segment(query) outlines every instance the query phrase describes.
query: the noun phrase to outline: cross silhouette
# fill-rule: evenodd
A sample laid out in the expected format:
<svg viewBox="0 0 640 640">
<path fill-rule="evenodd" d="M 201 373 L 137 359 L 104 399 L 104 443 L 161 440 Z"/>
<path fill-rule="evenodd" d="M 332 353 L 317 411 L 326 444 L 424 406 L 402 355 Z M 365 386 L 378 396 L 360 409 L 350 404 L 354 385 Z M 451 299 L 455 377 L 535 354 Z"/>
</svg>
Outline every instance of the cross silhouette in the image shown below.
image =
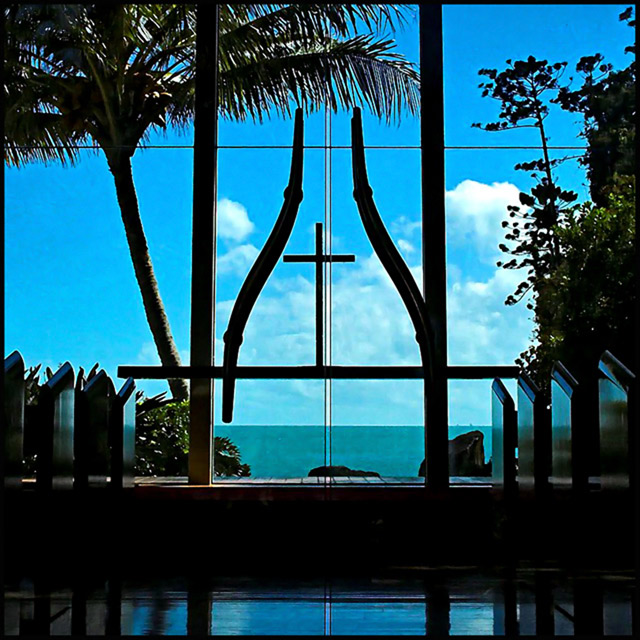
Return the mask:
<svg viewBox="0 0 640 640">
<path fill-rule="evenodd" d="M 324 333 L 323 310 L 323 292 L 324 288 L 323 265 L 327 262 L 355 262 L 355 255 L 351 254 L 339 255 L 324 255 L 323 230 L 323 223 L 315 223 L 315 253 L 310 255 L 289 254 L 283 256 L 283 261 L 291 263 L 315 263 L 316 271 L 316 301 L 315 305 L 316 309 L 316 366 L 323 366 L 324 362 L 323 353 L 323 337 Z"/>
</svg>

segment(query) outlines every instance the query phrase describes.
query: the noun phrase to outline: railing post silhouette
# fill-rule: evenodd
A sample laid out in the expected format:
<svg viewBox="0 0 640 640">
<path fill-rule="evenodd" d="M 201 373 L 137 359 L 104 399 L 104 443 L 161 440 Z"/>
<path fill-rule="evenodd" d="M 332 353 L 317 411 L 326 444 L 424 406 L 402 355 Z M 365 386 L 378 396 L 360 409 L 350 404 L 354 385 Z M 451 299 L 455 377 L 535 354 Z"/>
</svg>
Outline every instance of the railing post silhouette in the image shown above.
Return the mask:
<svg viewBox="0 0 640 640">
<path fill-rule="evenodd" d="M 135 455 L 135 424 L 136 418 L 135 385 L 133 378 L 128 378 L 113 400 L 110 422 L 111 476 L 111 486 L 114 490 L 134 487 Z"/>
<path fill-rule="evenodd" d="M 500 379 L 493 380 L 491 405 L 492 419 L 492 487 L 491 492 L 493 496 L 493 537 L 497 553 L 508 562 L 512 561 L 516 552 L 515 527 L 515 498 L 517 494 L 515 449 L 517 444 L 517 418 L 513 399 Z"/>
<path fill-rule="evenodd" d="M 497 377 L 492 384 L 492 479 L 494 492 L 501 494 L 506 498 L 512 498 L 516 491 L 516 462 L 515 451 L 517 444 L 517 417 L 514 403 L 511 396 L 501 380 Z"/>
<path fill-rule="evenodd" d="M 547 411 L 541 391 L 528 375 L 523 373 L 518 377 L 517 398 L 518 464 L 517 479 L 519 495 L 531 494 L 539 498 L 548 495 L 549 486 L 549 477 L 551 473 L 551 429 L 549 412 Z"/>
<path fill-rule="evenodd" d="M 79 393 L 74 434 L 75 440 L 75 462 L 74 471 L 76 488 L 83 489 L 90 487 L 106 487 L 108 478 L 111 473 L 111 456 L 109 448 L 109 435 L 110 420 L 115 392 L 112 382 L 103 369 L 97 373 L 84 387 Z"/>
<path fill-rule="evenodd" d="M 14 351 L 5 359 L 4 374 L 4 420 L 3 429 L 4 451 L 4 487 L 11 490 L 21 489 L 23 473 L 22 467 L 24 444 L 25 398 L 24 361 L 19 351 Z"/>
<path fill-rule="evenodd" d="M 552 399 L 551 410 L 552 440 L 552 486 L 555 491 L 570 489 L 575 496 L 584 496 L 588 491 L 588 478 L 589 445 L 588 434 L 580 420 L 580 407 L 581 395 L 578 382 L 560 361 L 553 365 L 551 377 L 551 395 Z"/>
<path fill-rule="evenodd" d="M 546 572 L 537 571 L 534 578 L 535 600 L 535 608 L 536 626 L 535 631 L 538 636 L 545 637 L 554 635 L 554 609 L 553 590 L 550 577 Z"/>
<path fill-rule="evenodd" d="M 519 635 L 518 612 L 517 589 L 513 576 L 506 576 L 501 579 L 501 583 L 495 588 L 493 596 L 493 635 L 515 636 Z"/>
<path fill-rule="evenodd" d="M 600 376 L 598 384 L 599 406 L 601 487 L 603 491 L 624 490 L 634 486 L 635 466 L 632 459 L 636 445 L 634 393 L 635 375 L 609 352 L 605 351 L 600 360 L 599 365 Z"/>
<path fill-rule="evenodd" d="M 67 361 L 42 388 L 39 401 L 39 410 L 40 422 L 38 426 L 38 452 L 36 478 L 36 488 L 41 491 L 55 489 L 73 489 L 74 457 L 74 431 L 75 409 L 74 370 Z"/>
<path fill-rule="evenodd" d="M 213 366 L 214 362 L 215 322 L 215 307 L 214 303 L 216 250 L 218 130 L 218 46 L 220 5 L 216 3 L 198 3 L 196 10 L 195 85 L 194 100 L 193 198 L 190 354 L 191 365 Z M 191 379 L 190 384 L 190 415 L 188 475 L 190 484 L 209 484 L 213 475 L 213 381 L 209 379 Z"/>
</svg>

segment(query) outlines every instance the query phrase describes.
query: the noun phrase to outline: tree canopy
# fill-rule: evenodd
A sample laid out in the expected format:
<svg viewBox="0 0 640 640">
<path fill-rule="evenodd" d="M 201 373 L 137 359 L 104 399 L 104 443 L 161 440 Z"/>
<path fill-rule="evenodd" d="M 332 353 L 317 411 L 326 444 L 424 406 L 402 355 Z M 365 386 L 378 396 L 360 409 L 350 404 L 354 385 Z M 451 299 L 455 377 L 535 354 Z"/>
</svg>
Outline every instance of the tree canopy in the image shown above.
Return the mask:
<svg viewBox="0 0 640 640">
<path fill-rule="evenodd" d="M 5 161 L 12 166 L 31 161 L 75 161 L 78 156 L 77 145 L 93 141 L 108 154 L 124 148 L 129 153 L 155 129 L 164 129 L 168 123 L 183 129 L 193 118 L 195 75 L 195 7 L 188 5 L 103 4 L 55 4 L 51 5 L 12 5 L 4 9 L 7 39 L 5 69 Z M 272 114 L 290 116 L 292 104 L 311 112 L 327 104 L 334 110 L 361 104 L 387 122 L 400 117 L 403 111 L 416 114 L 419 106 L 418 74 L 413 65 L 393 50 L 396 45 L 390 36 L 356 33 L 356 29 L 390 32 L 404 24 L 414 10 L 402 5 L 246 4 L 221 6 L 219 48 L 219 107 L 221 118 L 261 121 Z"/>
<path fill-rule="evenodd" d="M 493 132 L 528 126 L 538 128 L 544 157 L 516 165 L 515 169 L 534 172 L 530 175 L 536 182 L 529 193 L 520 193 L 520 206 L 508 206 L 510 221 L 504 223 L 508 244 L 500 244 L 501 250 L 513 256 L 511 260 L 498 262 L 498 266 L 510 269 L 526 268 L 527 277 L 504 303 L 515 304 L 527 296 L 527 306 L 534 311 L 534 342 L 517 360 L 544 389 L 554 361 L 560 360 L 580 377 L 597 371 L 597 363 L 605 348 L 624 358 L 634 345 L 636 326 L 635 247 L 635 58 L 623 70 L 616 70 L 598 53 L 580 58 L 575 70 L 583 80 L 581 86 L 572 89 L 573 77 L 566 84 L 561 81 L 567 62 L 549 63 L 531 56 L 525 61 L 508 61 L 506 70 L 482 69 L 478 72 L 491 81 L 481 83 L 482 95 L 496 98 L 502 108 L 495 123 L 471 125 Z M 561 188 L 553 172 L 557 165 L 572 158 L 549 159 L 545 122 L 553 104 L 582 117 L 581 135 L 587 143 L 586 153 L 577 160 L 585 167 L 593 201 L 575 205 L 576 193 Z M 630 7 L 619 18 L 634 27 L 633 11 Z M 634 57 L 635 44 L 624 49 Z"/>
</svg>

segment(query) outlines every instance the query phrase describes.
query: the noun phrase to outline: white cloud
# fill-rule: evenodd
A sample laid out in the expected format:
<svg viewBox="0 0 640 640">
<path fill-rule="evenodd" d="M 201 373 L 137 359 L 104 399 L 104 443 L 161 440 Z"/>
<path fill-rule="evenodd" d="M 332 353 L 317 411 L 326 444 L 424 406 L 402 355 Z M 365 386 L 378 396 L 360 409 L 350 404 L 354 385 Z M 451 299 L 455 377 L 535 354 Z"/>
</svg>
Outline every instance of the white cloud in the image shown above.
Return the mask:
<svg viewBox="0 0 640 640">
<path fill-rule="evenodd" d="M 255 225 L 249 218 L 246 208 L 240 203 L 224 198 L 218 201 L 217 212 L 218 218 L 217 225 L 218 235 L 222 238 L 238 242 L 244 240 L 253 230 Z"/>
<path fill-rule="evenodd" d="M 397 243 L 400 250 L 404 252 L 405 253 L 410 254 L 415 252 L 415 247 L 409 242 L 401 238 L 400 238 Z"/>
<path fill-rule="evenodd" d="M 498 244 L 503 243 L 505 232 L 501 225 L 502 221 L 508 219 L 507 205 L 520 206 L 519 197 L 520 189 L 512 184 L 495 182 L 489 185 L 470 180 L 463 180 L 452 190 L 446 191 L 445 202 L 447 221 L 447 240 L 452 247 L 465 245 L 471 242 L 484 263 L 493 263 L 501 253 L 498 248 Z M 390 228 L 400 249 L 407 253 L 415 249 L 410 241 L 414 241 L 419 235 L 422 222 L 402 214 L 391 223 Z"/>
<path fill-rule="evenodd" d="M 504 303 L 505 298 L 511 294 L 521 279 L 522 274 L 512 270 L 497 269 L 487 280 L 476 281 L 470 279 L 462 280 L 459 276 L 454 279 L 450 277 L 447 303 L 448 323 L 449 359 L 452 364 L 511 364 L 526 347 L 533 327 L 524 301 L 514 306 L 507 307 Z"/>
<path fill-rule="evenodd" d="M 501 226 L 502 221 L 508 219 L 507 205 L 520 205 L 518 196 L 521 191 L 513 184 L 495 182 L 489 185 L 470 180 L 464 180 L 452 190 L 446 192 L 447 230 L 447 240 L 453 244 L 462 244 L 472 241 L 484 261 L 495 261 L 495 256 L 500 253 L 497 245 L 504 241 L 505 230 Z"/>
<path fill-rule="evenodd" d="M 420 220 L 413 220 L 404 215 L 401 215 L 390 224 L 391 232 L 395 235 L 410 239 L 414 234 L 420 230 L 422 225 Z"/>
<path fill-rule="evenodd" d="M 233 274 L 243 276 L 246 274 L 258 255 L 259 251 L 253 244 L 244 244 L 232 248 L 226 253 L 219 257 L 217 263 L 218 273 L 222 275 L 225 274 Z"/>
</svg>

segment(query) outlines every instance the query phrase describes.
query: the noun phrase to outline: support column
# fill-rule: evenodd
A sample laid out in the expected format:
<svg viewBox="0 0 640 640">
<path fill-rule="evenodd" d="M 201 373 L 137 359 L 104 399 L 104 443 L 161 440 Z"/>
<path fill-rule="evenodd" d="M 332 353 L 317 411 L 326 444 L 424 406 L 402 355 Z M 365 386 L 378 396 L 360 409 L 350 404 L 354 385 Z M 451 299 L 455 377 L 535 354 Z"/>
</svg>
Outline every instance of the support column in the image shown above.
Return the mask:
<svg viewBox="0 0 640 640">
<path fill-rule="evenodd" d="M 448 455 L 448 396 L 447 371 L 446 279 L 445 226 L 444 119 L 442 12 L 442 5 L 420 5 L 420 67 L 421 89 L 421 138 L 423 289 L 430 321 L 434 334 L 434 383 L 425 402 L 426 484 L 434 490 L 447 489 L 449 482 Z"/>
<path fill-rule="evenodd" d="M 219 4 L 197 3 L 194 141 L 194 169 L 192 248 L 191 333 L 190 366 L 212 366 L 214 362 L 213 346 L 215 333 L 214 310 L 215 291 L 214 270 L 216 232 L 217 138 L 218 76 L 218 36 Z M 213 472 L 212 455 L 213 429 L 213 381 L 209 379 L 190 379 L 190 421 L 188 470 L 189 484 L 210 484 Z"/>
</svg>

